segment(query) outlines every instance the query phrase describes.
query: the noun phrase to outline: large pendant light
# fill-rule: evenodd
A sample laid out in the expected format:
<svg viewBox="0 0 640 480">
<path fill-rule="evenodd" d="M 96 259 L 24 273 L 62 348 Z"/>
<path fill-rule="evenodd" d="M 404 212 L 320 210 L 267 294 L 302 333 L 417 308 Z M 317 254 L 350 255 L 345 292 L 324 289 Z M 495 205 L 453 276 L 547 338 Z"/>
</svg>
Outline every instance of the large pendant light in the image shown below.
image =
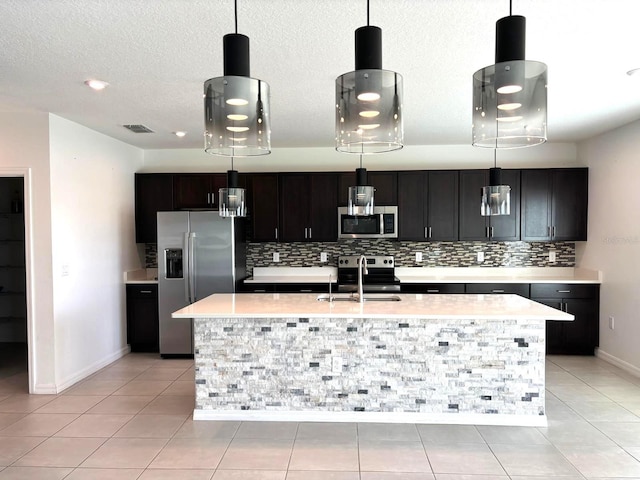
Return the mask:
<svg viewBox="0 0 640 480">
<path fill-rule="evenodd" d="M 366 168 L 362 168 L 362 155 L 360 155 L 360 168 L 356 169 L 356 186 L 349 187 L 348 194 L 347 214 L 354 216 L 362 216 L 373 215 L 374 211 L 374 197 L 375 187 L 368 185 Z"/>
<path fill-rule="evenodd" d="M 237 33 L 237 0 L 234 0 L 235 24 L 235 33 L 224 35 L 223 40 L 224 68 L 222 77 L 211 78 L 204 83 L 205 133 L 205 152 L 216 155 L 245 157 L 269 154 L 271 152 L 270 137 L 269 102 L 269 86 L 266 82 L 250 77 L 249 40 L 247 36 Z"/>
<path fill-rule="evenodd" d="M 489 186 L 482 187 L 481 192 L 481 215 L 485 216 L 510 215 L 510 197 L 511 187 L 507 185 L 501 185 L 501 169 L 497 168 L 496 151 L 494 148 L 494 167 L 489 169 L 489 178 L 490 176 Z"/>
<path fill-rule="evenodd" d="M 222 217 L 245 217 L 247 213 L 246 206 L 245 189 L 238 187 L 238 171 L 233 169 L 233 157 L 231 157 L 231 170 L 227 171 L 227 188 L 219 188 L 219 215 Z"/>
<path fill-rule="evenodd" d="M 336 149 L 342 153 L 371 154 L 382 153 L 403 148 L 402 95 L 402 76 L 394 71 L 382 70 L 382 33 L 379 27 L 369 25 L 369 0 L 367 0 L 367 25 L 359 28 L 355 32 L 355 71 L 343 74 L 336 79 Z"/>
<path fill-rule="evenodd" d="M 496 37 L 495 64 L 476 71 L 473 77 L 473 115 L 472 142 L 474 146 L 493 148 L 515 148 L 538 145 L 545 142 L 547 138 L 547 67 L 544 63 L 525 60 L 525 44 L 526 22 L 525 16 L 512 16 L 510 0 L 510 15 L 497 21 L 496 26 Z"/>
</svg>

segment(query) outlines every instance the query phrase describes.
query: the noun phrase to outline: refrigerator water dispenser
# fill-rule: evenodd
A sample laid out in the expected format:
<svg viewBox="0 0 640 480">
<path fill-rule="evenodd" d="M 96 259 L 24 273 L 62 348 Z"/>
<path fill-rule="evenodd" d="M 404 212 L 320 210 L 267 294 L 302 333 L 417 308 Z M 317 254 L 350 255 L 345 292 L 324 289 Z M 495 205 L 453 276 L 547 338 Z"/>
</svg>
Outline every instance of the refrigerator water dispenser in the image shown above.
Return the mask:
<svg viewBox="0 0 640 480">
<path fill-rule="evenodd" d="M 183 253 L 182 249 L 178 248 L 168 248 L 164 250 L 165 266 L 165 278 L 170 279 L 179 279 L 183 278 Z"/>
</svg>

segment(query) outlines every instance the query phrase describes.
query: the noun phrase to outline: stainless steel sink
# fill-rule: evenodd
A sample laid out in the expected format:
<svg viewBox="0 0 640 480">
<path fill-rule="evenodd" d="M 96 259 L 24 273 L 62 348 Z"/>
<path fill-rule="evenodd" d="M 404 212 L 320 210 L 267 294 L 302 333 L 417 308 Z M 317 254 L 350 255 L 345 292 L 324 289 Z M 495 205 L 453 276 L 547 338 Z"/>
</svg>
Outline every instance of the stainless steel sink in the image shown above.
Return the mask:
<svg viewBox="0 0 640 480">
<path fill-rule="evenodd" d="M 347 295 L 336 295 L 322 294 L 317 297 L 317 301 L 329 301 L 334 302 L 338 301 L 341 302 L 343 301 L 358 302 L 359 300 L 357 296 Z M 383 301 L 387 302 L 392 301 L 401 301 L 400 297 L 396 295 L 382 295 L 368 296 L 364 295 L 364 301 Z"/>
</svg>

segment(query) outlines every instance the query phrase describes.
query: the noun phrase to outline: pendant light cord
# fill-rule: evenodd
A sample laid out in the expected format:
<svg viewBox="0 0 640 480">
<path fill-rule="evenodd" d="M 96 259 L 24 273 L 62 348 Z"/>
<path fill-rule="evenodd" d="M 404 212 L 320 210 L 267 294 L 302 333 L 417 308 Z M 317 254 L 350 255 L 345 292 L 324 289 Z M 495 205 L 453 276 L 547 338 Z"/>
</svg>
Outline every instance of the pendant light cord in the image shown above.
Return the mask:
<svg viewBox="0 0 640 480">
<path fill-rule="evenodd" d="M 231 156 L 231 170 L 234 170 L 234 156 Z"/>
<path fill-rule="evenodd" d="M 512 16 L 512 0 L 509 0 L 509 15 Z"/>
<path fill-rule="evenodd" d="M 237 35 L 238 31 L 238 21 L 237 4 L 237 0 L 234 0 L 234 8 L 235 26 L 235 32 Z"/>
<path fill-rule="evenodd" d="M 370 22 L 369 17 L 370 17 L 369 0 L 367 0 L 367 26 L 369 26 Z"/>
</svg>

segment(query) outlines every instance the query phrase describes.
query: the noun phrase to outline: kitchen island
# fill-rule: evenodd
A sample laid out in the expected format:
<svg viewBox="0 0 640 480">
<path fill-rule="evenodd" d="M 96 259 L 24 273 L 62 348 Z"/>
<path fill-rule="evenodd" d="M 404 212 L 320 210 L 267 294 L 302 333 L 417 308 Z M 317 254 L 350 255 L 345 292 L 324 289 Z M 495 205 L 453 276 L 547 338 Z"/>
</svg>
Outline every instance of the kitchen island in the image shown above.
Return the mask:
<svg viewBox="0 0 640 480">
<path fill-rule="evenodd" d="M 194 319 L 196 402 L 193 419 L 450 423 L 545 426 L 545 320 L 571 321 L 572 315 L 514 295 L 399 295 L 400 301 L 332 302 L 318 301 L 316 295 L 298 294 L 215 294 L 174 313 L 175 318 Z"/>
</svg>

